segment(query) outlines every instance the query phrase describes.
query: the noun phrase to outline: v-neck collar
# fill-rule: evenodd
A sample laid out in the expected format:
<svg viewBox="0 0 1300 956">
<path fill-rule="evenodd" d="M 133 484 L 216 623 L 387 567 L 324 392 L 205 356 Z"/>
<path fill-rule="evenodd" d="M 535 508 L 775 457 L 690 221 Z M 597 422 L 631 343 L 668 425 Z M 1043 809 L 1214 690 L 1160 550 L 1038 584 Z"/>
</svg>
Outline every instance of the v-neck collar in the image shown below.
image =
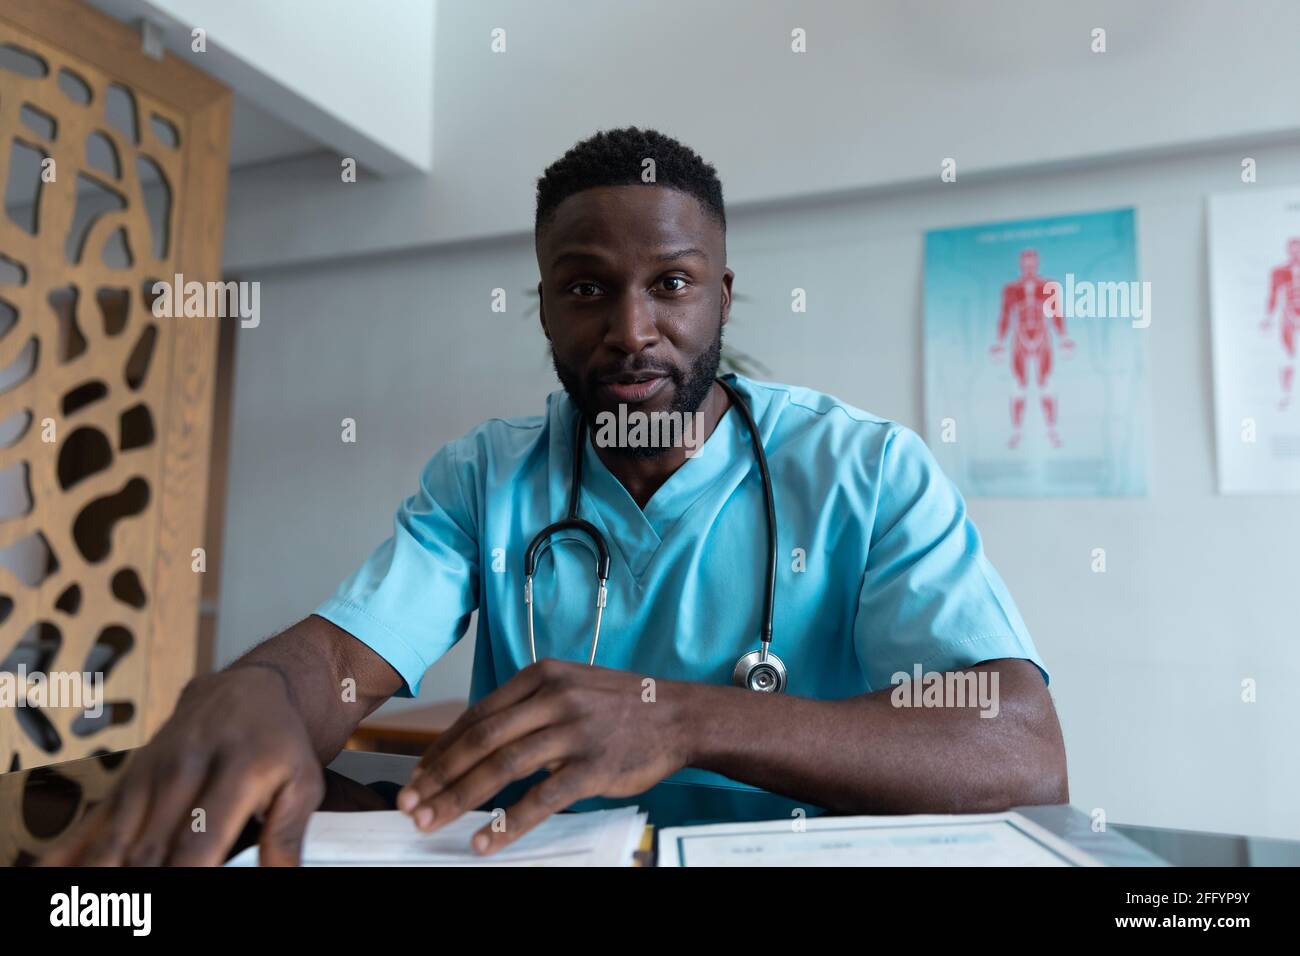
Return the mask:
<svg viewBox="0 0 1300 956">
<path fill-rule="evenodd" d="M 728 494 L 754 463 L 750 435 L 737 410 L 729 407 L 695 456 L 686 460 L 656 491 L 643 510 L 595 452 L 589 434 L 583 450 L 583 476 L 579 512 L 601 530 L 612 552 L 620 554 L 638 585 L 662 546 L 683 524 L 683 520 L 713 489 Z M 566 438 L 563 459 L 571 462 L 572 448 L 577 411 L 565 394 L 563 413 L 559 416 Z M 730 472 L 736 474 L 733 482 L 721 480 Z"/>
</svg>

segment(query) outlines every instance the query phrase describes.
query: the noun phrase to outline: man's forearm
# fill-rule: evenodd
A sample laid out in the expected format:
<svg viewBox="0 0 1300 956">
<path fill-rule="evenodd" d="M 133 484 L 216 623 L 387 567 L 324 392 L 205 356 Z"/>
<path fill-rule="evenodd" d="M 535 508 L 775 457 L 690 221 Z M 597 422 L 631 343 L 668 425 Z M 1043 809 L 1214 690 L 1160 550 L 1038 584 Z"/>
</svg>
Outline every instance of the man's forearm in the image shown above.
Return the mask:
<svg viewBox="0 0 1300 956">
<path fill-rule="evenodd" d="M 696 684 L 679 684 L 683 731 L 691 765 L 839 812 L 980 812 L 1027 804 L 1060 803 L 1068 800 L 1064 750 L 1056 715 L 1037 669 L 1027 661 L 1006 660 L 984 664 L 970 670 L 999 672 L 999 707 L 996 717 L 985 718 L 976 707 L 895 707 L 891 700 L 892 688 L 845 700 L 827 701 L 759 694 L 736 688 Z"/>
<path fill-rule="evenodd" d="M 312 615 L 252 649 L 229 666 L 228 671 L 252 667 L 271 671 L 279 675 L 292 704 L 302 717 L 315 751 L 324 765 L 337 756 L 359 723 L 401 687 L 400 679 L 385 662 L 349 634 L 325 619 Z"/>
</svg>

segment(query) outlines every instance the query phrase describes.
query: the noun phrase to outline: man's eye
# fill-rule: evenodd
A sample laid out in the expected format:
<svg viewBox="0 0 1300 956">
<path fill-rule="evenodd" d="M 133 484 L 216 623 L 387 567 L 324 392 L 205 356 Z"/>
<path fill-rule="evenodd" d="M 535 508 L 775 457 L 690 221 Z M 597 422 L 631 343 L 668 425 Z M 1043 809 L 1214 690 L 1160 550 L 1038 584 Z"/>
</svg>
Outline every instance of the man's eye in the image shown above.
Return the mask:
<svg viewBox="0 0 1300 956">
<path fill-rule="evenodd" d="M 570 291 L 584 297 L 594 295 L 599 291 L 599 287 L 595 283 L 589 282 L 579 282 L 570 287 Z"/>
<path fill-rule="evenodd" d="M 669 283 L 681 283 L 681 285 L 675 286 L 666 286 L 666 291 L 680 291 L 685 288 L 686 282 L 687 281 L 684 277 L 676 276 L 670 276 L 665 278 L 661 281 L 666 284 Z"/>
</svg>

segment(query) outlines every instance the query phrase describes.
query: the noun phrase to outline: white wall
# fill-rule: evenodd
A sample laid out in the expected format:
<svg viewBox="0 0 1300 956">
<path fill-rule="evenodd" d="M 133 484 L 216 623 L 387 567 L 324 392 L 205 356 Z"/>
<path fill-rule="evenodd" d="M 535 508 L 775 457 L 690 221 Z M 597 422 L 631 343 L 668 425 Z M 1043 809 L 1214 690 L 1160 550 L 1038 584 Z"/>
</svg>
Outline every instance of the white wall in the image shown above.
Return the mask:
<svg viewBox="0 0 1300 956">
<path fill-rule="evenodd" d="M 432 169 L 433 88 L 435 0 L 392 0 L 382 3 L 341 0 L 89 0 L 106 13 L 129 23 L 144 18 L 161 28 L 169 50 L 230 86 L 238 95 L 284 123 L 381 174 L 427 173 Z M 191 40 L 195 27 L 206 31 L 206 50 L 194 52 Z"/>
<path fill-rule="evenodd" d="M 962 177 L 1239 140 L 1253 144 L 1300 128 L 1299 5 L 1289 0 L 1090 0 L 1085 5 L 1059 0 L 626 0 L 563 0 L 440 0 L 436 33 L 434 176 L 340 183 L 338 160 L 266 168 L 243 178 L 231 195 L 225 254 L 231 268 L 300 262 L 517 233 L 531 224 L 534 181 L 548 162 L 599 127 L 654 125 L 690 143 L 707 143 L 732 205 L 936 181 L 942 158 L 955 157 Z M 1089 52 L 1093 27 L 1107 29 L 1107 53 Z M 790 53 L 790 31 L 807 30 L 808 53 Z M 505 28 L 506 53 L 490 52 L 490 32 Z M 355 75 L 345 60 L 338 75 Z"/>
<path fill-rule="evenodd" d="M 923 230 L 936 226 L 1133 204 L 1138 208 L 1141 276 L 1153 283 L 1154 315 L 1148 350 L 1153 408 L 1149 497 L 1123 500 L 973 499 L 970 509 L 1051 670 L 1070 760 L 1072 801 L 1081 808 L 1103 807 L 1112 821 L 1300 837 L 1294 796 L 1300 789 L 1293 730 L 1300 722 L 1300 652 L 1294 607 L 1294 569 L 1300 565 L 1300 498 L 1216 496 L 1214 482 L 1203 200 L 1206 192 L 1300 183 L 1300 150 L 1277 146 L 1252 151 L 1261 170 L 1258 187 L 1239 184 L 1240 152 L 1228 150 L 903 192 L 730 213 L 729 256 L 738 291 L 753 298 L 736 309 L 728 339 L 766 362 L 776 380 L 810 385 L 922 430 L 920 296 Z M 533 413 L 555 385 L 535 317 L 523 315 L 520 292 L 537 281 L 530 240 L 520 238 L 441 251 L 243 275 L 264 280 L 262 326 L 239 332 L 228 519 L 218 646 L 222 661 L 307 612 L 389 532 L 393 509 L 433 449 L 491 415 Z M 464 641 L 427 681 L 427 699 L 466 694 L 472 641 Z M 810 312 L 796 318 L 787 311 L 792 286 L 808 288 Z M 512 294 L 508 315 L 489 312 L 489 291 L 500 285 Z M 1249 675 L 1259 682 L 1258 704 L 1240 703 L 1240 680 Z M 342 417 L 357 418 L 359 442 L 345 446 L 339 436 Z M 1106 547 L 1109 573 L 1091 573 L 1090 551 Z M 722 132 L 693 143 L 707 158 Z"/>
<path fill-rule="evenodd" d="M 566 148 L 601 126 L 652 125 L 679 137 L 719 167 L 730 209 L 730 262 L 749 301 L 737 307 L 729 339 L 767 362 L 773 378 L 819 388 L 921 430 L 921 238 L 927 227 L 1135 204 L 1139 219 L 1139 265 L 1157 304 L 1148 349 L 1153 411 L 1148 498 L 1124 500 L 973 499 L 970 508 L 1054 675 L 1052 688 L 1065 729 L 1075 805 L 1104 808 L 1110 820 L 1300 837 L 1300 767 L 1294 745 L 1300 656 L 1290 593 L 1300 545 L 1300 498 L 1216 496 L 1203 214 L 1207 192 L 1300 184 L 1299 6 L 1284 0 L 1043 3 L 1038 0 L 803 3 L 749 0 L 564 3 L 441 1 L 436 30 L 434 176 L 341 184 L 334 155 L 240 171 L 232 179 L 225 259 L 242 278 L 262 279 L 262 327 L 238 332 L 233 442 L 218 646 L 223 661 L 309 611 L 389 533 L 392 511 L 434 449 L 490 415 L 535 412 L 554 383 L 535 317 L 522 315 L 523 291 L 537 281 L 529 234 L 535 177 Z M 463 642 L 425 681 L 427 699 L 465 695 L 472 642 Z M 796 319 L 787 311 L 791 287 L 808 288 L 811 312 Z M 937 183 L 939 159 L 958 159 L 959 184 Z M 1241 156 L 1259 160 L 1258 186 L 1239 183 Z M 790 29 L 808 29 L 809 54 L 788 53 Z M 511 312 L 489 312 L 489 290 L 510 290 Z M 1109 52 L 1088 53 L 1090 30 L 1107 28 Z M 507 28 L 507 54 L 489 53 L 489 30 Z M 1240 703 L 1240 680 L 1258 679 L 1259 703 Z M 339 441 L 341 418 L 358 420 L 358 444 Z M 1109 573 L 1091 573 L 1090 550 L 1107 549 Z"/>
</svg>

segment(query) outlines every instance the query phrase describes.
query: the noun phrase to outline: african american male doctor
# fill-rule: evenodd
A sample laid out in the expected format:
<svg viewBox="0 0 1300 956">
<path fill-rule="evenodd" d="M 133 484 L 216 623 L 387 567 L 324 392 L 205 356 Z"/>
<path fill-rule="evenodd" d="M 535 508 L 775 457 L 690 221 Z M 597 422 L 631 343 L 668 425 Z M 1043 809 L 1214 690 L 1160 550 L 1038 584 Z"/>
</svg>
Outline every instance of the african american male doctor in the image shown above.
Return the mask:
<svg viewBox="0 0 1300 956">
<path fill-rule="evenodd" d="M 460 638 L 479 611 L 469 708 L 423 757 L 397 802 L 420 830 L 435 830 L 520 780 L 537 778 L 506 811 L 507 827 L 477 831 L 474 848 L 495 853 L 550 815 L 589 798 L 633 796 L 680 772 L 707 772 L 836 812 L 973 812 L 1068 800 L 1064 749 L 1043 663 L 957 492 L 915 433 L 814 390 L 718 375 L 722 331 L 732 302 L 721 185 L 712 167 L 687 147 L 656 131 L 630 128 L 596 133 L 552 164 L 538 182 L 535 236 L 542 324 L 560 383 L 539 416 L 489 420 L 435 452 L 396 515 L 392 536 L 312 614 L 224 669 L 188 684 L 171 718 L 133 760 L 115 790 L 47 858 L 46 863 L 219 864 L 251 816 L 262 818 L 261 857 L 268 864 L 297 863 L 306 821 L 323 796 L 322 772 L 361 720 L 391 696 L 414 696 L 426 670 Z M 896 707 L 894 675 L 919 672 L 997 675 L 997 716 L 970 706 Z M 607 425 L 658 411 L 699 425 L 695 440 L 648 446 Z M 525 582 L 525 550 L 542 528 L 563 524 L 536 547 Z M 207 808 L 206 832 L 188 826 L 195 806 Z M 770 576 L 768 489 L 777 559 Z M 354 680 L 355 701 L 338 689 Z"/>
</svg>

